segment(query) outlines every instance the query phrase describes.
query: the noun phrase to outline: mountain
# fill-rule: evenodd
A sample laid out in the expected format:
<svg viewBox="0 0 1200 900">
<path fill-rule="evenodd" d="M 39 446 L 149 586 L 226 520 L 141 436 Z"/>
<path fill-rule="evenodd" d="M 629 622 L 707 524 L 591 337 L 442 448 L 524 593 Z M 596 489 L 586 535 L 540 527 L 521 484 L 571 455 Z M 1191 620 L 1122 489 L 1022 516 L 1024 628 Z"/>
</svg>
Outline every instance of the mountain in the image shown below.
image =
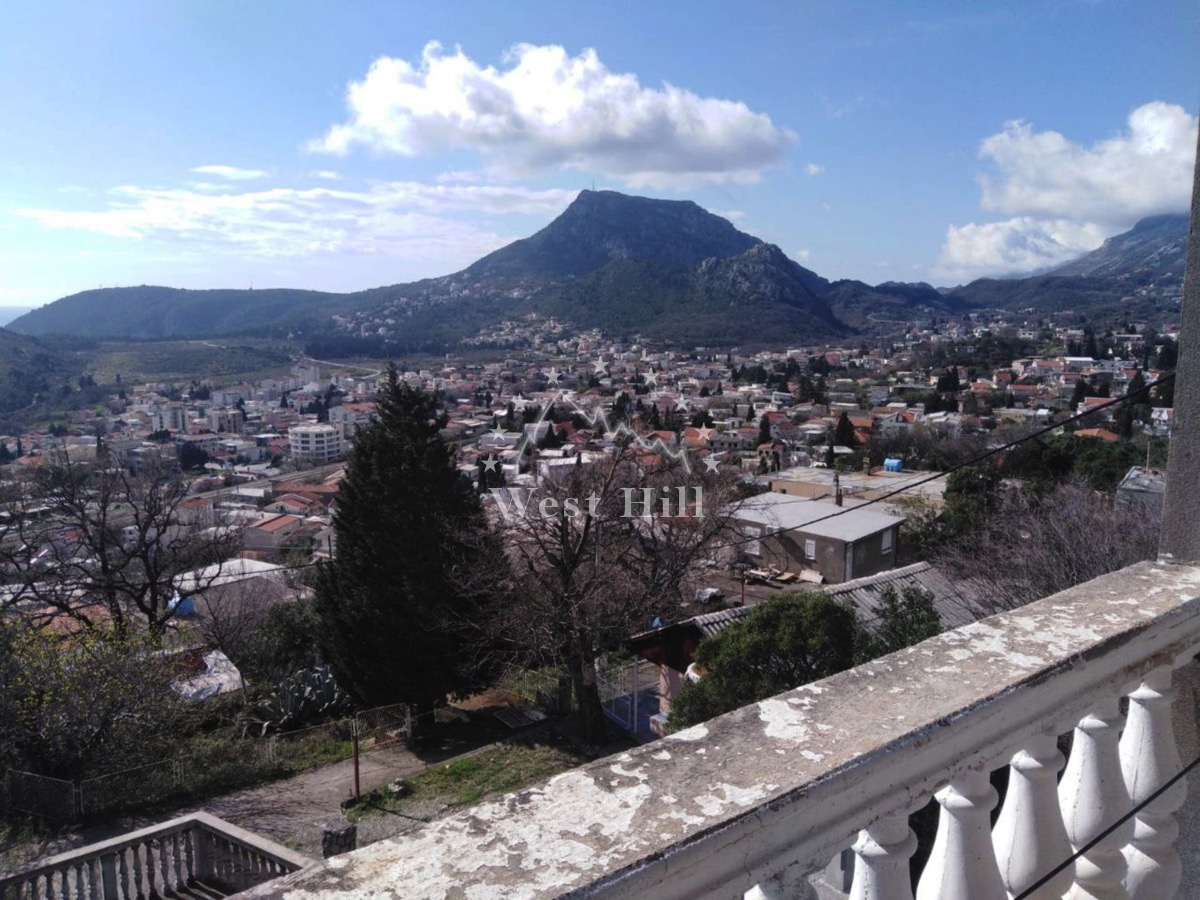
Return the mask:
<svg viewBox="0 0 1200 900">
<path fill-rule="evenodd" d="M 68 384 L 73 384 L 83 367 L 71 354 L 43 340 L 0 328 L 0 381 L 5 387 L 0 393 L 0 417 L 47 399 Z M 7 422 L 0 420 L 0 424 L 7 426 Z"/>
<path fill-rule="evenodd" d="M 37 307 L 25 306 L 17 307 L 13 307 L 0 307 L 0 327 L 5 326 L 10 322 Z"/>
<path fill-rule="evenodd" d="M 1189 225 L 1188 215 L 1161 215 L 1140 220 L 1128 231 L 1110 238 L 1098 249 L 1046 273 L 1024 278 L 1006 279 L 981 279 L 948 292 L 953 297 L 976 306 L 1031 312 L 1037 316 L 1070 310 L 1084 318 L 1145 318 L 1156 314 L 1176 312 L 1181 295 Z"/>
<path fill-rule="evenodd" d="M 953 294 L 946 294 L 926 283 L 885 282 L 874 287 L 857 280 L 843 280 L 832 283 L 822 294 L 839 320 L 855 327 L 864 328 L 893 325 L 910 321 L 920 314 L 947 316 L 959 314 L 970 308 L 970 304 Z"/>
<path fill-rule="evenodd" d="M 1183 214 L 1167 214 L 1143 219 L 1136 223 L 1131 230 L 1107 239 L 1101 247 L 1074 261 L 1053 269 L 1048 274 L 1056 276 L 1111 277 L 1122 278 L 1182 278 L 1185 261 L 1190 216 Z"/>
<path fill-rule="evenodd" d="M 328 321 L 327 307 L 342 303 L 347 295 L 288 289 L 245 290 L 229 289 L 189 290 L 157 286 L 138 286 L 89 290 L 66 297 L 29 312 L 9 324 L 13 330 L 32 335 L 67 334 L 95 337 L 116 337 L 146 339 L 174 337 L 207 337 L 273 331 L 283 321 L 288 331 L 306 324 L 315 327 Z"/>
<path fill-rule="evenodd" d="M 610 191 L 583 191 L 561 215 L 530 238 L 519 240 L 474 263 L 451 281 L 475 280 L 475 288 L 491 294 L 494 306 L 514 313 L 532 311 L 559 316 L 585 326 L 688 343 L 719 344 L 776 340 L 778 336 L 825 337 L 848 332 L 819 295 L 830 282 L 789 259 L 779 248 L 736 229 L 731 223 L 690 201 L 667 201 L 629 196 Z"/>
<path fill-rule="evenodd" d="M 774 343 L 789 337 L 825 337 L 849 333 L 847 327 L 834 316 L 827 303 L 808 287 L 810 274 L 773 245 L 760 242 L 739 255 L 724 258 L 710 257 L 695 266 L 684 268 L 633 259 L 615 259 L 569 284 L 545 292 L 533 304 L 545 311 L 587 326 L 600 327 L 612 333 L 634 334 L 686 344 L 725 345 L 744 343 Z"/>
<path fill-rule="evenodd" d="M 564 212 L 537 233 L 501 248 L 453 275 L 348 294 L 293 290 L 187 290 L 148 286 L 88 291 L 67 297 L 18 318 L 11 326 L 22 333 L 149 338 L 300 334 L 359 341 L 359 348 L 400 352 L 444 350 L 496 323 L 532 312 L 566 318 L 578 324 L 693 343 L 773 342 L 831 337 L 849 333 L 821 297 L 830 282 L 793 261 L 781 251 L 689 201 L 658 200 L 605 191 L 582 191 Z M 334 315 L 343 325 L 340 333 L 329 326 Z"/>
<path fill-rule="evenodd" d="M 983 279 L 944 292 L 925 284 L 832 282 L 792 261 L 780 250 L 689 201 L 667 201 L 585 189 L 553 222 L 529 237 L 515 241 L 451 275 L 345 294 L 298 290 L 188 290 L 149 286 L 84 291 L 27 313 L 11 323 L 13 331 L 34 335 L 65 334 L 89 337 L 200 338 L 241 335 L 296 336 L 321 343 L 327 353 L 445 352 L 501 321 L 533 313 L 563 317 L 579 325 L 694 344 L 779 343 L 840 337 L 857 328 L 889 327 L 922 315 L 949 316 L 977 307 L 1138 317 L 1178 307 L 1188 224 L 1187 216 L 1159 216 L 1144 220 L 1095 251 L 1052 272 L 1022 279 Z"/>
<path fill-rule="evenodd" d="M 669 201 L 624 195 L 617 192 L 583 190 L 563 213 L 531 237 L 518 240 L 470 265 L 463 274 L 477 279 L 498 276 L 579 276 L 589 274 L 613 261 L 631 259 L 677 268 L 690 268 L 709 258 L 726 258 L 738 255 L 763 241 L 737 230 L 729 221 L 710 213 L 691 201 Z"/>
</svg>

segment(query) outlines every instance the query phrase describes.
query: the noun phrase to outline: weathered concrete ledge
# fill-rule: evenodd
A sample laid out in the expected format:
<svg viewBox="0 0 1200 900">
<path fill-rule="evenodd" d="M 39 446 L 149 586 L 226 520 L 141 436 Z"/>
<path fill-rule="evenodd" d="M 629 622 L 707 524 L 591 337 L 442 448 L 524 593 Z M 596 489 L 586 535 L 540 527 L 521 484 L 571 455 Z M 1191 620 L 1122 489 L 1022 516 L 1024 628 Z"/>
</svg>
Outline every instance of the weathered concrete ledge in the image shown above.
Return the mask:
<svg viewBox="0 0 1200 900">
<path fill-rule="evenodd" d="M 1200 642 L 1200 567 L 1144 562 L 1020 609 L 949 632 L 900 653 L 741 709 L 656 743 L 564 773 L 540 785 L 264 885 L 243 896 L 301 898 L 357 898 L 734 897 L 791 865 L 811 872 L 851 842 L 857 831 L 881 817 L 919 805 L 959 772 L 1001 765 L 1031 734 L 1068 731 L 1098 699 L 1115 697 L 1148 670 L 1195 651 Z"/>
</svg>

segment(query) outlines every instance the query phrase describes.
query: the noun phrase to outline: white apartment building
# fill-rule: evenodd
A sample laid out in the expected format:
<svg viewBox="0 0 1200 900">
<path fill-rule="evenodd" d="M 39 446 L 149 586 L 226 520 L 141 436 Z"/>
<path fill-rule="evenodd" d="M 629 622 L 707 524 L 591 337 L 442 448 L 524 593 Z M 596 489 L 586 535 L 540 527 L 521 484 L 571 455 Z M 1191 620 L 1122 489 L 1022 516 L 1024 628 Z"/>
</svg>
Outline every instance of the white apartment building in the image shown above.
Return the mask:
<svg viewBox="0 0 1200 900">
<path fill-rule="evenodd" d="M 342 428 L 331 424 L 304 424 L 292 426 L 288 432 L 292 456 L 297 460 L 317 464 L 328 462 L 342 458 L 345 453 L 345 443 Z"/>
<path fill-rule="evenodd" d="M 150 422 L 154 431 L 167 430 L 181 432 L 187 432 L 187 411 L 185 406 L 178 402 L 171 402 L 152 407 L 150 413 Z"/>
</svg>

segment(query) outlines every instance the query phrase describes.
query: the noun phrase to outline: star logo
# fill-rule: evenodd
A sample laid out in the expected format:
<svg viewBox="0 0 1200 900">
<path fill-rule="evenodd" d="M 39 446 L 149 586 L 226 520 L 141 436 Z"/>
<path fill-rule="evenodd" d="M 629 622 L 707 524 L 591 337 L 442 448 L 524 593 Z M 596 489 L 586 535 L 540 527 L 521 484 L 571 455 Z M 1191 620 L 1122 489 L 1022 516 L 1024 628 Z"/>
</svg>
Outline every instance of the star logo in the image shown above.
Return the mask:
<svg viewBox="0 0 1200 900">
<path fill-rule="evenodd" d="M 657 374 L 652 371 L 645 374 L 644 379 L 644 383 L 648 386 L 657 386 Z"/>
<path fill-rule="evenodd" d="M 703 425 L 697 429 L 698 437 L 703 441 L 708 442 L 709 436 L 713 433 L 713 429 Z"/>
<path fill-rule="evenodd" d="M 704 458 L 703 462 L 708 472 L 716 473 L 718 469 L 718 464 L 716 458 L 710 455 Z"/>
<path fill-rule="evenodd" d="M 685 397 L 679 397 L 676 402 L 676 409 L 684 411 L 688 411 L 690 401 Z"/>
<path fill-rule="evenodd" d="M 490 455 L 483 459 L 482 462 L 485 470 L 491 472 L 495 472 L 499 459 L 493 455 Z"/>
<path fill-rule="evenodd" d="M 649 440 L 638 434 L 625 422 L 610 422 L 602 408 L 585 408 L 576 398 L 576 391 L 568 389 L 554 389 L 545 391 L 545 402 L 539 402 L 523 398 L 519 394 L 511 400 L 515 409 L 538 409 L 536 421 L 532 423 L 535 427 L 546 421 L 555 401 L 560 398 L 571 407 L 569 413 L 581 415 L 590 426 L 610 441 L 626 440 L 630 444 L 645 450 L 654 451 L 681 462 L 685 471 L 692 471 L 689 456 L 685 449 L 668 447 L 660 438 Z M 518 461 L 533 445 L 528 431 L 508 432 L 499 426 L 487 433 L 497 439 L 516 439 L 515 455 Z M 552 383 L 561 379 L 564 374 L 552 368 L 546 375 Z M 482 464 L 491 471 L 486 458 Z M 686 409 L 686 398 L 683 402 Z"/>
<path fill-rule="evenodd" d="M 607 375 L 607 365 L 602 358 L 598 358 L 594 364 L 594 375 Z"/>
</svg>

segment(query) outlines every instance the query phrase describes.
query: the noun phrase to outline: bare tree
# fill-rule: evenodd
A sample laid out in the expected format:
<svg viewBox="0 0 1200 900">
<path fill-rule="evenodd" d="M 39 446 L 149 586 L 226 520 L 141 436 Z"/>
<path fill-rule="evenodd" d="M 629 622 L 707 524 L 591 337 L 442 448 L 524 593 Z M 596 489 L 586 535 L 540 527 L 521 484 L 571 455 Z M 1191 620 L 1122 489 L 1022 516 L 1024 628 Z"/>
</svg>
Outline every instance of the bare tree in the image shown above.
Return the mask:
<svg viewBox="0 0 1200 900">
<path fill-rule="evenodd" d="M 1020 489 L 1006 491 L 978 529 L 952 539 L 934 561 L 987 607 L 997 611 L 1017 607 L 1156 555 L 1159 524 L 1144 505 L 1099 492 L 1080 481 L 1064 483 L 1040 498 Z"/>
<path fill-rule="evenodd" d="M 732 476 L 694 473 L 683 459 L 650 454 L 625 443 L 594 464 L 569 466 L 567 475 L 544 478 L 536 488 L 498 488 L 492 490 L 509 580 L 504 603 L 495 621 L 502 639 L 536 659 L 562 663 L 569 673 L 589 741 L 603 743 L 606 730 L 597 682 L 597 657 L 656 620 L 671 621 L 679 614 L 689 569 L 713 552 L 715 544 L 729 532 L 729 504 L 734 494 Z M 487 564 L 493 572 L 498 568 L 495 557 Z"/>
<path fill-rule="evenodd" d="M 246 687 L 244 668 L 255 668 L 260 632 L 270 610 L 275 607 L 293 601 L 297 595 L 297 589 L 290 586 L 283 576 L 273 574 L 231 580 L 210 586 L 194 596 L 197 631 L 207 645 L 220 651 L 239 668 L 242 689 Z"/>
<path fill-rule="evenodd" d="M 203 590 L 220 576 L 222 562 L 232 554 L 236 536 L 205 521 L 189 520 L 184 504 L 189 486 L 177 472 L 151 467 L 134 476 L 121 467 L 66 462 L 42 465 L 28 489 L 5 503 L 0 531 L 0 568 L 3 572 L 5 603 L 43 610 L 50 616 L 66 615 L 89 627 L 106 618 L 117 633 L 126 633 L 134 624 L 160 635 L 185 598 Z"/>
</svg>

